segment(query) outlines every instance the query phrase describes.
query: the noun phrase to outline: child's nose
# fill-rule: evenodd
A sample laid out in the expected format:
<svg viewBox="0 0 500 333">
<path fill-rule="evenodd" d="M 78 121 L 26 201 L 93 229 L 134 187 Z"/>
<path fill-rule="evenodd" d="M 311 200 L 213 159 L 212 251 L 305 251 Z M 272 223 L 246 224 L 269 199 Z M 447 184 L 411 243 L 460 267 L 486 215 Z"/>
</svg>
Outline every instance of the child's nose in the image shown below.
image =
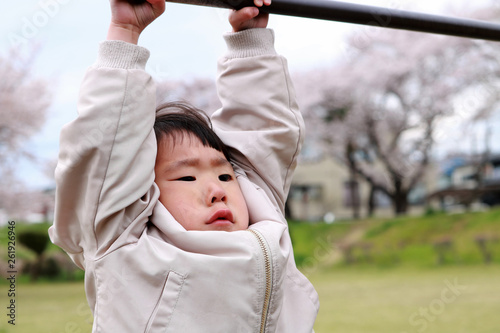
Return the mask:
<svg viewBox="0 0 500 333">
<path fill-rule="evenodd" d="M 206 203 L 210 204 L 214 204 L 218 202 L 226 202 L 227 198 L 226 196 L 226 192 L 223 187 L 218 184 L 214 183 L 211 183 L 209 189 L 207 198 L 208 202 Z"/>
</svg>

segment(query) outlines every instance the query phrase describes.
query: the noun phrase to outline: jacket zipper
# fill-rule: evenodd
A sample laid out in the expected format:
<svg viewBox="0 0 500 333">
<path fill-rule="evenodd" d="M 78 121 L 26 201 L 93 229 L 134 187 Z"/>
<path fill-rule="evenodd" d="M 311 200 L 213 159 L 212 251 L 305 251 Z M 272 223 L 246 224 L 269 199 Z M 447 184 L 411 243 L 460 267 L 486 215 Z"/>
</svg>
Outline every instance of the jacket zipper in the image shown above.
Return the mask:
<svg viewBox="0 0 500 333">
<path fill-rule="evenodd" d="M 264 258 L 265 272 L 266 277 L 265 286 L 264 302 L 262 311 L 260 329 L 260 333 L 264 333 L 270 304 L 271 293 L 272 289 L 272 264 L 271 255 L 264 238 L 258 231 L 251 229 L 246 229 L 249 231 L 255 236 L 262 250 Z"/>
</svg>

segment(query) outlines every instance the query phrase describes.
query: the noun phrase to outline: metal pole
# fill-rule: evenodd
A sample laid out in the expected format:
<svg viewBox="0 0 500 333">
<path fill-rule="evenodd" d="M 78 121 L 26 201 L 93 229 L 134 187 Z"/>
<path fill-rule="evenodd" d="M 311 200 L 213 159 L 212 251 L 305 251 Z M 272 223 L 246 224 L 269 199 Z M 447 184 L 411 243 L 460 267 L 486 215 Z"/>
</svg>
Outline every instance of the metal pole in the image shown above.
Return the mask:
<svg viewBox="0 0 500 333">
<path fill-rule="evenodd" d="M 443 16 L 371 6 L 326 0 L 273 0 L 271 6 L 264 6 L 260 9 L 269 13 L 350 23 L 422 32 L 496 41 L 500 41 L 500 25 L 488 22 L 477 20 Z M 238 9 L 248 6 L 253 6 L 253 0 L 165 0 L 168 2 L 224 8 Z"/>
</svg>

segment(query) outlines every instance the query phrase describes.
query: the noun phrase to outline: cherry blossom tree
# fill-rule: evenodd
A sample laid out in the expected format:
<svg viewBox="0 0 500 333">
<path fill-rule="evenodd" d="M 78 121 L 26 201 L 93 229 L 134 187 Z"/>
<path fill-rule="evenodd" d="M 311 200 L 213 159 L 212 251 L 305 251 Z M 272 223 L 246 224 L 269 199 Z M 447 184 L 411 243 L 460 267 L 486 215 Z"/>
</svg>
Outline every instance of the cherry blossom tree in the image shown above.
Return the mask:
<svg viewBox="0 0 500 333">
<path fill-rule="evenodd" d="M 484 114 L 493 109 L 499 89 L 496 81 L 499 76 L 500 66 L 496 56 L 500 50 L 496 43 L 479 42 L 474 40 L 402 31 L 381 30 L 367 42 L 360 44 L 355 35 L 350 39 L 347 57 L 343 62 L 327 72 L 320 75 L 320 80 L 312 89 L 321 89 L 322 95 L 320 100 L 305 99 L 306 119 L 315 139 L 322 142 L 325 151 L 340 160 L 351 170 L 353 177 L 358 177 L 366 181 L 372 189 L 372 199 L 374 191 L 380 191 L 391 199 L 395 214 L 407 213 L 408 206 L 408 195 L 422 179 L 430 163 L 432 150 L 439 136 L 446 135 L 446 130 L 442 128 L 443 120 L 453 115 L 467 116 Z M 486 90 L 488 99 L 472 94 L 473 89 Z M 475 103 L 465 103 L 464 96 Z M 369 200 L 370 210 L 373 210 L 373 201 Z"/>
<path fill-rule="evenodd" d="M 14 49 L 0 56 L 0 182 L 0 208 L 6 211 L 9 215 L 21 212 L 25 209 L 22 204 L 26 201 L 28 191 L 18 179 L 15 172 L 18 161 L 23 158 L 33 159 L 33 153 L 26 144 L 30 137 L 37 133 L 44 124 L 51 101 L 50 89 L 46 81 L 33 77 L 32 65 L 37 53 L 35 49 L 28 57 Z"/>
</svg>

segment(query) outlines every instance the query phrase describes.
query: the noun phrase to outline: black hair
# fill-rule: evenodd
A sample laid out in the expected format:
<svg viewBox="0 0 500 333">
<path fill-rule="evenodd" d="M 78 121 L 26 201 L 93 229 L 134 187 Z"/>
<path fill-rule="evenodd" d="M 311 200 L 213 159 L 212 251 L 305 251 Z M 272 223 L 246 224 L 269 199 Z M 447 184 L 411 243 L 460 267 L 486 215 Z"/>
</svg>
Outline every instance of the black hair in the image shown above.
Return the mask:
<svg viewBox="0 0 500 333">
<path fill-rule="evenodd" d="M 176 134 L 193 134 L 201 141 L 204 146 L 213 148 L 222 153 L 229 162 L 231 162 L 231 155 L 228 148 L 217 135 L 214 131 L 210 119 L 206 113 L 184 102 L 168 102 L 158 106 L 156 110 L 156 117 L 154 125 L 155 135 L 158 143 L 167 136 L 173 139 L 175 145 Z"/>
</svg>

